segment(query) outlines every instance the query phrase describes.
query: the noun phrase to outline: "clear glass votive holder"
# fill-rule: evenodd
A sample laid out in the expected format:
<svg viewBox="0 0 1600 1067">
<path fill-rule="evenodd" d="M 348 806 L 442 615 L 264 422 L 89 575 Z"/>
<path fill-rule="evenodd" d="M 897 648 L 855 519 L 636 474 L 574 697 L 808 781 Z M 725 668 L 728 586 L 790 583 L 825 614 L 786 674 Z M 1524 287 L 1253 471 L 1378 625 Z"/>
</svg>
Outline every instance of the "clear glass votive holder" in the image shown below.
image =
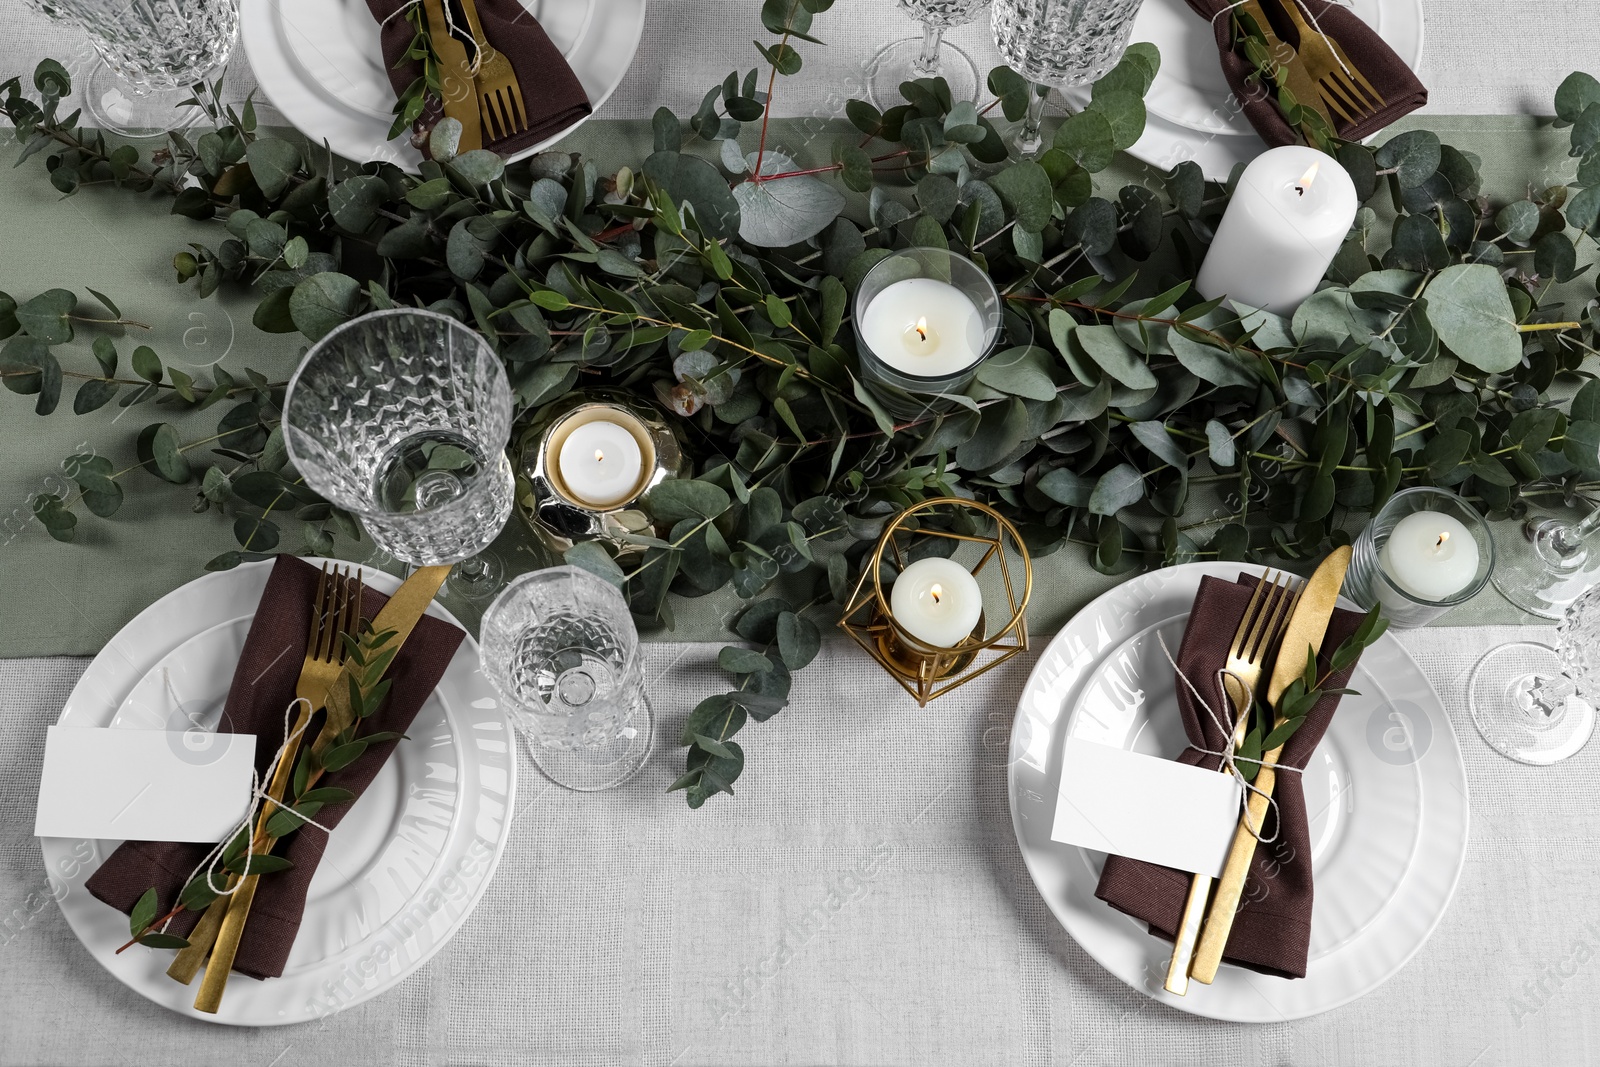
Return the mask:
<svg viewBox="0 0 1600 1067">
<path fill-rule="evenodd" d="M 991 353 L 1001 332 L 1001 297 L 991 278 L 968 258 L 941 248 L 915 247 L 897 251 L 874 266 L 859 284 L 853 306 L 860 370 L 867 380 L 888 387 L 885 406 L 898 415 L 907 404 L 925 408 L 930 398 L 959 391 L 971 381 L 983 360 Z"/>
<path fill-rule="evenodd" d="M 1495 548 L 1487 522 L 1464 498 L 1448 490 L 1434 487 L 1418 487 L 1398 492 L 1384 504 L 1355 541 L 1344 593 L 1367 610 L 1377 604 L 1391 624 L 1404 629 L 1428 624 L 1449 609 L 1474 597 L 1486 585 L 1494 568 Z M 1440 524 L 1458 531 L 1463 526 L 1477 552 L 1476 566 L 1469 579 L 1457 589 L 1436 599 L 1424 596 L 1397 581 L 1392 570 L 1396 567 L 1386 549 L 1397 526 L 1410 516 L 1427 511 L 1454 521 Z"/>
</svg>

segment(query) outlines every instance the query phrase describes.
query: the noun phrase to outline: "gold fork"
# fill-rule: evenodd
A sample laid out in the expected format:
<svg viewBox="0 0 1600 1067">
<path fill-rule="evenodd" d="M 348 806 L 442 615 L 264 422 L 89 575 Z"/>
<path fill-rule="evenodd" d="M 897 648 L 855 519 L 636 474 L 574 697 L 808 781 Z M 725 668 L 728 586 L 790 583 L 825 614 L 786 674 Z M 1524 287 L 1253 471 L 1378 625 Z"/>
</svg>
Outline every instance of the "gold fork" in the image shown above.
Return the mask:
<svg viewBox="0 0 1600 1067">
<path fill-rule="evenodd" d="M 1349 123 L 1353 123 L 1373 113 L 1387 102 L 1349 60 L 1337 42 L 1311 25 L 1299 8 L 1299 0 L 1279 0 L 1280 5 L 1295 27 L 1299 37 L 1297 50 L 1329 109 Z"/>
<path fill-rule="evenodd" d="M 329 690 L 341 673 L 347 652 L 341 634 L 355 634 L 361 615 L 363 583 L 342 567 L 331 573 L 325 563 L 318 580 L 305 655 L 295 691 L 301 708 L 284 751 L 276 766 L 248 853 L 255 854 L 269 843 L 264 827 L 284 799 L 304 733 L 313 714 L 324 706 Z M 229 899 L 195 1003 L 196 1010 L 213 1013 L 219 1009 L 260 876 L 253 873 L 245 878 Z"/>
<path fill-rule="evenodd" d="M 489 44 L 483 32 L 474 0 L 461 0 L 477 48 L 480 61 L 477 82 L 486 140 L 502 140 L 528 128 L 527 114 L 517 79 L 509 59 Z"/>
<path fill-rule="evenodd" d="M 1247 15 L 1256 24 L 1271 55 L 1274 66 L 1273 79 L 1280 90 L 1287 89 L 1299 105 L 1307 107 L 1318 113 L 1332 126 L 1332 120 L 1321 100 L 1321 95 L 1297 53 L 1281 39 L 1257 0 L 1242 0 L 1235 12 L 1236 16 Z"/>
<path fill-rule="evenodd" d="M 1288 574 L 1269 573 L 1258 582 L 1234 637 L 1224 666 L 1223 685 L 1235 712 L 1235 725 L 1230 742 L 1235 749 L 1242 743 L 1248 730 L 1251 709 L 1267 656 L 1277 645 L 1303 589 L 1290 590 Z M 1186 995 L 1189 981 L 1189 970 L 1214 878 L 1194 873 L 1180 924 L 1176 932 L 1173 951 L 1165 984 L 1167 990 L 1178 995 Z"/>
</svg>

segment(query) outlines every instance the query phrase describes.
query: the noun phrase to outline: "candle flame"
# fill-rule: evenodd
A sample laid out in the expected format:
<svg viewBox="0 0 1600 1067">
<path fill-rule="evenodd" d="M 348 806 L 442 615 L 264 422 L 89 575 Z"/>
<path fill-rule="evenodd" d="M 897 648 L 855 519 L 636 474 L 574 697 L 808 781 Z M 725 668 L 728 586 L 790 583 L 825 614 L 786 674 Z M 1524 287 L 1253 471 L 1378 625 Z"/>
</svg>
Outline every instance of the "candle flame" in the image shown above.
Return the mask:
<svg viewBox="0 0 1600 1067">
<path fill-rule="evenodd" d="M 1441 532 L 1436 542 L 1436 547 L 1441 547 L 1449 539 L 1450 535 L 1448 532 Z"/>
<path fill-rule="evenodd" d="M 919 319 L 914 328 L 922 341 L 927 341 L 927 319 L 924 317 Z"/>
<path fill-rule="evenodd" d="M 1320 165 L 1320 161 L 1315 161 L 1296 183 L 1296 188 L 1297 194 L 1303 196 L 1313 183 L 1319 171 Z"/>
<path fill-rule="evenodd" d="M 936 583 L 930 588 L 930 594 L 935 604 L 937 604 L 941 601 L 942 591 L 942 586 Z"/>
<path fill-rule="evenodd" d="M 603 462 L 604 458 L 603 450 L 599 449 L 596 449 L 595 454 L 595 460 L 598 462 Z"/>
</svg>

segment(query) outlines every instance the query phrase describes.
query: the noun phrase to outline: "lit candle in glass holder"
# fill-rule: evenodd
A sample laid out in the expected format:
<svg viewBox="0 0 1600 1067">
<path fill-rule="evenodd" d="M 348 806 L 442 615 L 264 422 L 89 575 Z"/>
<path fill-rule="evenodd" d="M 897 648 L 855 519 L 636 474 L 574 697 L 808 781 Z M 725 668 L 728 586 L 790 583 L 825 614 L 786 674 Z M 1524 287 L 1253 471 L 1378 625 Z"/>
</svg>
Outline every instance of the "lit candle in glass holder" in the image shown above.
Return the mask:
<svg viewBox="0 0 1600 1067">
<path fill-rule="evenodd" d="M 867 380 L 920 396 L 958 391 L 969 382 L 1000 336 L 1001 300 L 992 279 L 971 261 L 946 249 L 917 247 L 897 251 L 874 266 L 861 282 L 854 301 L 860 367 Z M 886 408 L 899 414 L 927 408 L 923 401 L 900 405 L 892 394 L 884 397 Z"/>
</svg>

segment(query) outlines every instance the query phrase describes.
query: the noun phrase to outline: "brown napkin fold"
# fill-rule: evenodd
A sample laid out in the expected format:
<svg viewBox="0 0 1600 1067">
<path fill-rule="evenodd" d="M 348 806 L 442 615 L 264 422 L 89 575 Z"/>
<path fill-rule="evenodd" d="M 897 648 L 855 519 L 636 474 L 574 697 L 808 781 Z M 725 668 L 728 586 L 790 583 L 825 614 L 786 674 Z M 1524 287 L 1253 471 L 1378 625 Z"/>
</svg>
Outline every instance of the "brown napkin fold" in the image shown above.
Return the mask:
<svg viewBox="0 0 1600 1067">
<path fill-rule="evenodd" d="M 481 29 L 489 45 L 506 56 L 514 69 L 527 112 L 528 128 L 512 136 L 489 143 L 487 127 L 484 131 L 486 148 L 506 156 L 536 144 L 591 113 L 592 107 L 585 91 L 561 53 L 531 13 L 517 0 L 476 0 Z M 394 15 L 408 0 L 367 0 L 367 7 L 382 28 L 380 40 L 390 80 L 398 97 L 423 73 L 422 63 L 416 60 L 401 61 L 414 37 L 414 29 L 404 15 Z M 443 116 L 436 100 L 418 121 L 418 133 L 425 133 Z M 469 24 L 457 0 L 446 0 L 454 6 L 454 24 L 464 28 Z M 426 138 L 414 142 L 425 149 Z"/>
<path fill-rule="evenodd" d="M 271 760 L 284 738 L 284 709 L 294 697 L 310 625 L 318 569 L 294 557 L 277 557 L 236 667 L 219 731 L 257 734 L 256 767 L 265 782 Z M 305 826 L 274 851 L 292 861 L 294 868 L 261 878 L 234 964 L 235 971 L 257 979 L 281 975 L 301 921 L 307 890 L 327 845 L 327 834 Z M 150 887 L 158 889 L 158 915 L 168 912 L 192 871 L 211 849 L 199 843 L 125 842 L 85 883 L 93 896 L 127 914 Z M 362 732 L 405 731 L 439 682 L 465 635 L 457 626 L 424 615 L 385 674 L 394 681 L 386 703 L 367 720 Z M 362 756 L 341 771 L 325 774 L 318 786 L 342 787 L 360 796 L 377 775 L 399 741 L 371 745 Z M 338 824 L 356 801 L 323 807 L 315 821 L 330 827 Z M 370 620 L 389 598 L 367 586 L 362 599 L 363 615 Z M 200 916 L 185 911 L 174 920 L 170 931 L 186 936 Z M 307 744 L 321 726 L 320 714 L 307 733 Z"/>
<path fill-rule="evenodd" d="M 1313 898 L 1310 839 L 1300 774 L 1280 771 L 1262 836 L 1276 839 L 1257 848 L 1224 955 L 1227 962 L 1285 978 L 1305 977 Z M 1255 587 L 1256 579 L 1242 575 L 1237 583 L 1203 577 L 1176 661 L 1181 669 L 1226 721 L 1233 711 L 1215 681 Z M 1187 872 L 1114 855 L 1108 856 L 1095 896 L 1150 925 L 1151 932 L 1172 941 L 1185 904 L 1192 876 Z M 1320 700 L 1297 731 L 1285 744 L 1279 763 L 1304 768 L 1327 728 L 1341 698 L 1331 694 Z M 1221 752 L 1231 739 L 1175 677 L 1182 719 L 1191 745 Z M 1363 622 L 1361 613 L 1335 609 L 1319 655 L 1319 677 L 1328 670 L 1332 653 Z M 1216 770 L 1222 760 L 1190 746 L 1178 758 L 1180 762 Z M 1326 689 L 1343 688 L 1354 669 L 1354 664 L 1328 680 Z"/>
<path fill-rule="evenodd" d="M 1387 103 L 1361 121 L 1348 125 L 1334 115 L 1335 131 L 1343 140 L 1361 140 L 1427 103 L 1428 92 L 1405 62 L 1369 26 L 1345 6 L 1325 0 L 1304 0 L 1301 16 L 1341 46 L 1351 65 L 1365 77 Z M 1300 143 L 1299 133 L 1286 122 L 1275 101 L 1260 85 L 1246 85 L 1246 80 L 1256 69 L 1236 46 L 1234 21 L 1229 11 L 1232 0 L 1186 0 L 1191 9 L 1212 24 L 1224 75 L 1247 120 L 1270 147 Z M 1277 0 L 1263 0 L 1262 6 L 1280 39 L 1292 47 L 1298 47 L 1298 34 L 1293 24 L 1277 8 Z"/>
</svg>

